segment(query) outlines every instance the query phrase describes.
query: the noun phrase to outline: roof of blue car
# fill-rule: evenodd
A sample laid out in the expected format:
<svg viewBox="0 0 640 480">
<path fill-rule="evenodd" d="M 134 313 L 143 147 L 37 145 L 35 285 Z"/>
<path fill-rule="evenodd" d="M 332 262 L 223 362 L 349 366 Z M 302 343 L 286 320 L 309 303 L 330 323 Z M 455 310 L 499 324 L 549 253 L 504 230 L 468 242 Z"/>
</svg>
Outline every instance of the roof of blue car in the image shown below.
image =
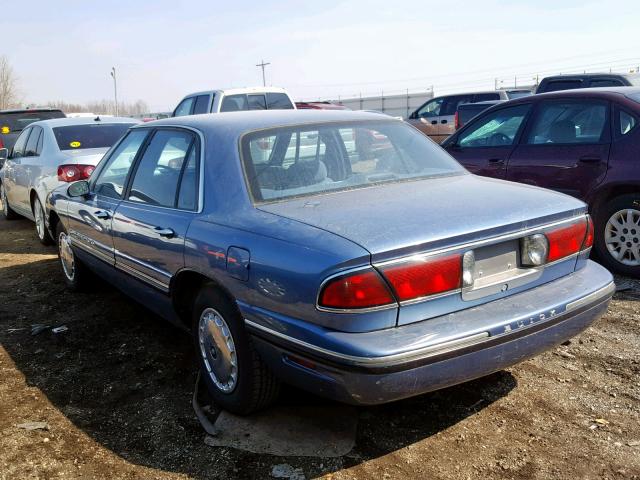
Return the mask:
<svg viewBox="0 0 640 480">
<path fill-rule="evenodd" d="M 270 110 L 268 111 L 249 111 L 207 114 L 168 118 L 146 123 L 139 126 L 164 126 L 173 125 L 193 127 L 202 130 L 223 128 L 228 132 L 232 130 L 239 134 L 249 131 L 273 127 L 315 123 L 350 121 L 399 121 L 384 114 L 359 111 L 337 110 Z"/>
</svg>

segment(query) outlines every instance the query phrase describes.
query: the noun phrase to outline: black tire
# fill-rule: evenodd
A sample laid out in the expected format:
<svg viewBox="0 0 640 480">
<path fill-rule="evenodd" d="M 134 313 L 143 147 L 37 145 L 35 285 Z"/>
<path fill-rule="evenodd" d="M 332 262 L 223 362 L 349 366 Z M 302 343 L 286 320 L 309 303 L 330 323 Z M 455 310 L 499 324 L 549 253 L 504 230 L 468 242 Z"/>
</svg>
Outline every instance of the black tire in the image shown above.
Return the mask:
<svg viewBox="0 0 640 480">
<path fill-rule="evenodd" d="M 3 214 L 6 220 L 13 220 L 19 218 L 19 216 L 10 206 L 6 197 L 6 193 L 3 185 L 0 181 L 0 201 L 2 204 L 2 208 Z"/>
<path fill-rule="evenodd" d="M 58 257 L 61 265 L 62 275 L 67 286 L 70 290 L 79 292 L 83 291 L 87 291 L 91 282 L 91 273 L 87 268 L 75 255 L 75 254 L 71 248 L 70 252 L 73 257 L 73 274 L 69 274 L 65 266 L 62 256 L 62 252 L 65 246 L 64 241 L 65 243 L 68 234 L 62 223 L 63 222 L 58 222 L 56 230 L 56 241 L 58 249 Z"/>
<path fill-rule="evenodd" d="M 611 218 L 619 212 L 626 210 L 631 210 L 636 215 L 640 216 L 640 194 L 629 194 L 616 197 L 598 209 L 594 219 L 595 236 L 594 243 L 594 247 L 597 259 L 602 265 L 614 272 L 636 278 L 640 278 L 640 264 L 636 265 L 631 265 L 623 263 L 624 261 L 630 262 L 629 253 L 621 261 L 617 259 L 607 246 L 606 237 L 607 225 Z M 620 241 L 624 237 L 626 247 L 630 245 L 632 249 L 640 249 L 640 224 L 637 229 L 634 227 L 626 229 L 626 233 L 620 228 Z"/>
<path fill-rule="evenodd" d="M 36 234 L 40 243 L 46 246 L 54 244 L 53 238 L 52 238 L 46 225 L 44 209 L 37 195 L 32 206 L 34 217 L 36 224 Z M 38 222 L 42 222 L 40 228 Z M 39 220 L 38 215 L 42 215 Z"/>
<path fill-rule="evenodd" d="M 193 334 L 196 351 L 197 362 L 202 372 L 202 377 L 215 405 L 236 414 L 245 415 L 261 409 L 273 402 L 278 397 L 280 384 L 278 380 L 259 357 L 246 330 L 242 321 L 242 317 L 236 306 L 218 289 L 212 284 L 206 284 L 195 297 L 193 312 Z M 206 344 L 201 348 L 201 338 L 200 334 L 201 318 L 207 313 L 211 315 L 212 311 L 220 317 L 228 328 L 235 349 L 236 373 L 236 378 L 225 383 L 226 379 L 214 380 L 215 374 L 210 373 L 206 363 L 212 359 L 205 360 Z M 228 385 L 234 383 L 233 390 L 225 392 L 220 386 L 216 385 L 216 380 L 221 384 Z M 214 367 L 219 364 L 217 358 L 213 361 Z M 203 333 L 207 331 L 203 326 Z"/>
</svg>

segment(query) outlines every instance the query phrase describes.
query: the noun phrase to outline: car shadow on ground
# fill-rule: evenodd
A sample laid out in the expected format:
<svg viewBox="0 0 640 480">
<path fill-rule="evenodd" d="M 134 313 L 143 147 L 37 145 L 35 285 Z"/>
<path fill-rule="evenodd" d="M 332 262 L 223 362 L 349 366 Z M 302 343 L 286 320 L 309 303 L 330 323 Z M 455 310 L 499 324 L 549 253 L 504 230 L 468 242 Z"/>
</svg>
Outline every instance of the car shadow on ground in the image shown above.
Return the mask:
<svg viewBox="0 0 640 480">
<path fill-rule="evenodd" d="M 188 474 L 196 478 L 268 478 L 272 464 L 287 463 L 302 467 L 307 476 L 313 476 L 356 465 L 364 461 L 390 453 L 445 430 L 509 393 L 516 385 L 516 379 L 508 372 L 499 372 L 488 377 L 440 391 L 382 406 L 358 408 L 359 423 L 355 449 L 340 459 L 313 459 L 298 457 L 268 457 L 230 449 L 210 447 L 204 444 L 205 435 L 195 417 L 191 405 L 195 374 L 191 340 L 182 332 L 167 324 L 114 289 L 99 282 L 92 293 L 71 293 L 65 289 L 56 259 L 47 259 L 24 264 L 0 268 L 4 292 L 0 310 L 0 342 L 24 377 L 28 386 L 37 387 L 54 407 L 94 440 L 129 462 L 165 471 Z M 287 387 L 279 402 L 291 405 L 326 404 L 331 402 Z M 39 323 L 50 325 L 67 325 L 68 331 L 57 334 L 45 331 L 33 337 L 30 333 L 30 325 Z M 71 451 L 67 453 L 72 459 L 82 452 Z"/>
</svg>

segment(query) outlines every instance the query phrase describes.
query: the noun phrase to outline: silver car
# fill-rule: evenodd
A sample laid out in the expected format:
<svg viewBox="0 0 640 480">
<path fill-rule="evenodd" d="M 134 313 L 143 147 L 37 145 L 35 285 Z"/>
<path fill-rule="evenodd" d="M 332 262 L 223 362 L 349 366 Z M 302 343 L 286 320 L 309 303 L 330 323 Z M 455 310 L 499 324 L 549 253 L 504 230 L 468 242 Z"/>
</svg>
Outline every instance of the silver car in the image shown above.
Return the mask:
<svg viewBox="0 0 640 480">
<path fill-rule="evenodd" d="M 38 238 L 45 245 L 53 242 L 47 230 L 43 206 L 49 192 L 61 184 L 88 178 L 99 161 L 108 150 L 126 131 L 130 127 L 140 121 L 130 118 L 107 117 L 103 118 L 98 117 L 92 118 L 64 118 L 35 122 L 23 130 L 9 154 L 6 150 L 0 151 L 0 163 L 5 158 L 0 175 L 0 198 L 5 218 L 10 219 L 22 216 L 35 221 Z"/>
</svg>

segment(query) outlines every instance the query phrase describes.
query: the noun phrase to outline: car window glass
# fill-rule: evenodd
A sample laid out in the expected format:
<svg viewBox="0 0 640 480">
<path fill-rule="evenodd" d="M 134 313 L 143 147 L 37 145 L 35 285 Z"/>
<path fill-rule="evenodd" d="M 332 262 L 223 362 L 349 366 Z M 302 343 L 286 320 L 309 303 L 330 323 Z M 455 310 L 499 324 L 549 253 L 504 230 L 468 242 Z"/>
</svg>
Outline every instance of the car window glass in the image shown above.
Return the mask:
<svg viewBox="0 0 640 480">
<path fill-rule="evenodd" d="M 24 156 L 25 149 L 28 138 L 32 128 L 28 128 L 23 131 L 19 136 L 14 145 L 12 152 L 12 158 L 19 158 Z"/>
<path fill-rule="evenodd" d="M 196 97 L 195 104 L 193 111 L 193 114 L 200 114 L 209 113 L 209 95 L 200 95 Z"/>
<path fill-rule="evenodd" d="M 293 109 L 293 105 L 291 101 L 288 96 L 284 93 L 272 92 L 268 92 L 266 95 L 268 109 Z"/>
<path fill-rule="evenodd" d="M 222 103 L 220 110 L 222 112 L 244 111 L 248 109 L 247 102 L 247 96 L 243 94 L 239 94 L 237 95 L 229 95 L 224 97 Z"/>
<path fill-rule="evenodd" d="M 188 210 L 195 210 L 197 206 L 198 180 L 198 167 L 197 162 L 198 154 L 197 149 L 194 145 L 191 149 L 185 166 L 183 170 L 180 184 L 178 200 L 178 208 Z"/>
<path fill-rule="evenodd" d="M 159 130 L 154 135 L 147 147 L 136 169 L 128 199 L 132 201 L 167 207 L 174 207 L 176 202 L 176 195 L 183 166 L 190 147 L 194 139 L 193 135 L 187 132 L 172 130 Z"/>
<path fill-rule="evenodd" d="M 596 79 L 590 81 L 590 87 L 592 88 L 605 87 L 612 87 L 623 86 L 623 84 L 620 80 L 612 79 Z"/>
<path fill-rule="evenodd" d="M 440 114 L 441 116 L 450 115 L 454 115 L 459 105 L 473 102 L 473 95 L 456 95 L 454 96 L 445 97 L 445 101 L 443 103 Z"/>
<path fill-rule="evenodd" d="M 43 146 L 44 136 L 45 136 L 44 131 L 44 129 L 39 137 L 38 143 L 36 149 L 36 154 L 39 155 L 41 154 Z"/>
<path fill-rule="evenodd" d="M 148 132 L 146 129 L 138 129 L 130 132 L 122 141 L 108 158 L 104 167 L 98 166 L 99 172 L 93 186 L 93 191 L 97 194 L 119 199 L 122 198 L 123 191 L 126 180 L 136 155 Z"/>
<path fill-rule="evenodd" d="M 583 84 L 582 80 L 560 80 L 558 81 L 553 81 L 549 82 L 544 86 L 543 91 L 545 92 L 560 91 L 565 90 L 582 88 Z"/>
<path fill-rule="evenodd" d="M 582 102 L 563 102 L 543 103 L 534 121 L 526 142 L 530 144 L 569 144 L 600 143 L 605 130 L 607 114 L 606 104 L 587 101 Z"/>
<path fill-rule="evenodd" d="M 529 105 L 520 105 L 506 108 L 489 113 L 469 126 L 458 138 L 457 145 L 462 148 L 506 146 L 513 144 L 518 131 L 530 107 Z"/>
<path fill-rule="evenodd" d="M 440 115 L 441 108 L 444 98 L 439 98 L 428 102 L 424 106 L 419 109 L 417 113 L 419 117 L 436 117 Z"/>
<path fill-rule="evenodd" d="M 249 110 L 266 110 L 267 106 L 264 94 L 257 94 L 255 95 L 248 95 L 248 104 Z"/>
<path fill-rule="evenodd" d="M 624 111 L 621 110 L 619 114 L 620 134 L 625 135 L 629 133 L 637 124 L 637 119 L 633 116 Z"/>
<path fill-rule="evenodd" d="M 499 100 L 500 98 L 500 94 L 496 92 L 497 93 L 489 93 L 475 94 L 474 98 L 474 102 L 478 102 L 495 100 Z"/>
<path fill-rule="evenodd" d="M 117 142 L 133 123 L 108 123 L 101 121 L 91 123 L 76 125 L 57 127 L 52 128 L 53 134 L 59 149 L 63 151 L 72 150 L 98 148 L 108 148 Z"/>
<path fill-rule="evenodd" d="M 194 102 L 194 97 L 191 97 L 184 100 L 179 104 L 174 113 L 175 118 L 176 117 L 189 115 L 191 114 L 192 106 Z"/>
<path fill-rule="evenodd" d="M 25 149 L 24 156 L 38 156 L 37 149 L 38 143 L 42 134 L 42 128 L 38 126 L 34 126 L 30 135 L 27 143 Z"/>
</svg>

